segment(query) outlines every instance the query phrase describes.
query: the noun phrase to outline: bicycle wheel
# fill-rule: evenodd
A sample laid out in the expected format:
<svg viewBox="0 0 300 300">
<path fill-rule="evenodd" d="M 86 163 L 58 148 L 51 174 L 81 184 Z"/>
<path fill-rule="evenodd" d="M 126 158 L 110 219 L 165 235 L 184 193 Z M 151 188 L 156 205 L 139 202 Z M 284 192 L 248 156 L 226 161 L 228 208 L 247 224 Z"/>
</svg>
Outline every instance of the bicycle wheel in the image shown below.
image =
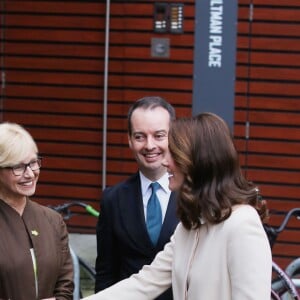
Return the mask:
<svg viewBox="0 0 300 300">
<path fill-rule="evenodd" d="M 79 264 L 80 270 L 80 293 L 81 297 L 85 297 L 94 294 L 95 282 L 95 278 L 96 274 L 95 270 L 90 264 L 80 257 L 78 257 Z"/>
<path fill-rule="evenodd" d="M 78 257 L 72 247 L 70 245 L 70 252 L 72 260 L 74 271 L 74 285 L 73 300 L 80 300 L 81 296 L 80 289 L 80 270 L 79 261 Z"/>
<path fill-rule="evenodd" d="M 286 274 L 290 277 L 299 276 L 300 274 L 300 257 L 295 259 L 287 266 L 287 268 L 285 270 Z"/>
<path fill-rule="evenodd" d="M 300 258 L 296 258 L 298 259 L 295 259 L 289 264 L 285 270 L 286 274 L 291 278 L 292 278 L 292 280 L 297 289 L 298 293 L 300 290 Z"/>
<path fill-rule="evenodd" d="M 278 300 L 278 299 L 285 300 L 300 300 L 300 297 L 295 286 L 292 281 L 290 277 L 274 262 L 272 264 L 272 290 L 271 299 Z"/>
</svg>

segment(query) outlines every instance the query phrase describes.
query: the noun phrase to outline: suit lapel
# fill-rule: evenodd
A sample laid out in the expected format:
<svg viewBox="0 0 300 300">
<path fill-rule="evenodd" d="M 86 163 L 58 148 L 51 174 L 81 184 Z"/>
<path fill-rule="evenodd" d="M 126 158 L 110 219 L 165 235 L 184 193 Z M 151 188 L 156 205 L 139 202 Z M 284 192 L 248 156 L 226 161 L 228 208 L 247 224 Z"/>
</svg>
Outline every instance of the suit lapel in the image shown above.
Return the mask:
<svg viewBox="0 0 300 300">
<path fill-rule="evenodd" d="M 176 215 L 176 195 L 173 191 L 170 196 L 166 213 L 162 227 L 160 235 L 157 246 L 157 248 L 161 248 L 169 241 L 170 237 L 173 233 L 179 221 Z"/>
<path fill-rule="evenodd" d="M 124 229 L 127 233 L 129 238 L 139 247 L 145 247 L 144 251 L 148 251 L 153 247 L 147 232 L 145 221 L 141 188 L 140 179 L 138 173 L 137 173 L 126 182 L 123 187 L 119 196 L 119 207 L 122 225 L 124 226 Z"/>
</svg>

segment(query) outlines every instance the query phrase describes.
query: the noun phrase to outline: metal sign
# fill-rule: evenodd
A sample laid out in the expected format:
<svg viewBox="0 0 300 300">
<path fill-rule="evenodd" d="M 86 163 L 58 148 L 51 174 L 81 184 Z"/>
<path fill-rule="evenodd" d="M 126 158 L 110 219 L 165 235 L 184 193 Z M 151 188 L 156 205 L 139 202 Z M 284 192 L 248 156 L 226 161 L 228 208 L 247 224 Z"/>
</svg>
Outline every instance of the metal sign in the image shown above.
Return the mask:
<svg viewBox="0 0 300 300">
<path fill-rule="evenodd" d="M 224 118 L 229 126 L 233 126 L 234 101 L 235 89 L 236 40 L 237 28 L 237 0 L 196 0 L 196 24 L 195 33 L 194 66 L 193 108 L 193 115 L 206 111 L 214 112 Z"/>
</svg>

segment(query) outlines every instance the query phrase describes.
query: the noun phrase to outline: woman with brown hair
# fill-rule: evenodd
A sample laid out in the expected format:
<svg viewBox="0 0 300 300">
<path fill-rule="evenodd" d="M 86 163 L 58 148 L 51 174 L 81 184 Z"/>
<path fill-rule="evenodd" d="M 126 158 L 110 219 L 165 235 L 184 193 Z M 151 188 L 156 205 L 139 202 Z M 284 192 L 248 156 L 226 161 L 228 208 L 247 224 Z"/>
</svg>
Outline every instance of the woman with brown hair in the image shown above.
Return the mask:
<svg viewBox="0 0 300 300">
<path fill-rule="evenodd" d="M 195 117 L 187 119 L 178 119 L 172 123 L 169 133 L 169 151 L 163 163 L 169 173 L 169 189 L 178 191 L 178 214 L 181 222 L 178 226 L 171 240 L 157 256 L 150 266 L 146 266 L 138 273 L 108 289 L 84 299 L 91 300 L 117 299 L 134 300 L 148 300 L 154 298 L 172 284 L 174 300 L 269 300 L 271 292 L 272 257 L 268 240 L 262 225 L 262 220 L 267 217 L 266 203 L 259 200 L 257 187 L 245 179 L 240 169 L 237 151 L 234 146 L 230 131 L 224 120 L 212 113 L 202 113 Z"/>
</svg>

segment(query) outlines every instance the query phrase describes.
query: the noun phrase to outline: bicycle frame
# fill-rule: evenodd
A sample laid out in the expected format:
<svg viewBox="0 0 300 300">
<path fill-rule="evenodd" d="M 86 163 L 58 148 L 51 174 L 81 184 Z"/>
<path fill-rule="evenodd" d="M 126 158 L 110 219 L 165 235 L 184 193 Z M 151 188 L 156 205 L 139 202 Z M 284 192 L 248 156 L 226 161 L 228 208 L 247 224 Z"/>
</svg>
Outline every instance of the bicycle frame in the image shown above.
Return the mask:
<svg viewBox="0 0 300 300">
<path fill-rule="evenodd" d="M 96 274 L 94 269 L 86 263 L 83 259 L 78 256 L 72 248 L 73 247 L 69 246 L 73 264 L 74 270 L 74 287 L 75 285 L 73 296 L 73 300 L 77 300 L 81 299 L 80 278 L 80 266 L 83 266 L 84 268 L 91 277 L 95 278 Z M 82 202 L 74 201 L 55 206 L 49 206 L 49 207 L 62 214 L 65 221 L 71 218 L 71 217 L 76 214 L 71 212 L 70 208 L 74 206 L 78 206 L 82 207 L 91 215 L 95 217 L 99 217 L 99 212 L 93 208 L 93 207 Z"/>
<path fill-rule="evenodd" d="M 300 274 L 300 257 L 294 260 L 289 264 L 285 270 L 285 271 L 288 275 L 288 276 L 292 277 L 295 276 L 299 276 Z M 300 285 L 296 285 L 299 286 L 300 286 Z"/>
<path fill-rule="evenodd" d="M 288 293 L 289 297 L 288 299 L 300 300 L 300 297 L 294 284 L 289 276 L 273 261 L 272 266 L 273 269 L 278 276 L 278 279 L 275 280 L 275 282 L 272 282 L 272 294 L 271 294 L 274 300 L 280 299 L 284 299 L 285 295 Z"/>
<path fill-rule="evenodd" d="M 299 286 L 297 281 L 293 281 L 292 277 L 300 273 L 300 257 L 292 262 L 290 264 L 284 272 L 274 261 L 273 264 L 273 271 L 278 275 L 278 279 L 272 280 L 272 299 L 277 300 L 300 299 L 296 286 Z M 276 228 L 268 225 L 264 225 L 265 229 L 268 236 L 271 248 L 273 247 L 277 239 L 279 233 L 283 231 L 287 225 L 288 222 L 292 216 L 300 217 L 300 208 L 294 208 L 289 211 L 286 215 L 283 221 L 280 226 Z"/>
</svg>

